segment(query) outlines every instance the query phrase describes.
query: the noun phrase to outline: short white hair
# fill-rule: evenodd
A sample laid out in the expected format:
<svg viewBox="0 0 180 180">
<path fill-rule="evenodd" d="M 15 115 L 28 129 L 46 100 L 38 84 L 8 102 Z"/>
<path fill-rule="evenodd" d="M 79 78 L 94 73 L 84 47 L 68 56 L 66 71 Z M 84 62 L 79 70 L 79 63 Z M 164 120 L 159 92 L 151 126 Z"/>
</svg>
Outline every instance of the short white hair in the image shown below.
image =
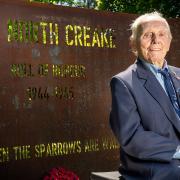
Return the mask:
<svg viewBox="0 0 180 180">
<path fill-rule="evenodd" d="M 155 21 L 153 20 L 164 22 L 167 26 L 168 32 L 169 30 L 169 35 L 170 39 L 172 39 L 172 35 L 170 29 L 170 27 L 168 23 L 165 18 L 163 18 L 162 14 L 156 11 L 155 12 L 147 13 L 138 17 L 138 18 L 134 20 L 134 22 L 130 25 L 130 29 L 132 32 L 131 37 L 130 35 L 130 40 L 132 41 L 136 40 L 139 26 L 143 23 L 146 22 L 151 21 Z"/>
</svg>

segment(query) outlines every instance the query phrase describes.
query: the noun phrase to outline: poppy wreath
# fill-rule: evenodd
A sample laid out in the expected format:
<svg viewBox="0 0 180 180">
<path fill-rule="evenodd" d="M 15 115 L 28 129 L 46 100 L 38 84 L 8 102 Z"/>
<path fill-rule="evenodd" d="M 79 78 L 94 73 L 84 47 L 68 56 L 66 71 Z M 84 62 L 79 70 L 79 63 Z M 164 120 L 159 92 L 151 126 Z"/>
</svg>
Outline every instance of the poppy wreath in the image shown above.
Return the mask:
<svg viewBox="0 0 180 180">
<path fill-rule="evenodd" d="M 58 168 L 54 168 L 50 170 L 47 174 L 47 175 L 44 176 L 43 180 L 79 180 L 79 177 L 73 172 L 61 167 L 56 167 Z"/>
</svg>

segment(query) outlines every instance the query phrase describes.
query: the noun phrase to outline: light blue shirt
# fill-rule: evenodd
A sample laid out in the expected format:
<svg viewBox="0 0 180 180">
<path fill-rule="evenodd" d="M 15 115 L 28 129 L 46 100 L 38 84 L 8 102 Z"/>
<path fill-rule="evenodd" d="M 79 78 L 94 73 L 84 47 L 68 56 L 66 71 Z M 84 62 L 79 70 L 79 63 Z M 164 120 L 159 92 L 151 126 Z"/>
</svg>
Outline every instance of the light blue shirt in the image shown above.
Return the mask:
<svg viewBox="0 0 180 180">
<path fill-rule="evenodd" d="M 149 63 L 146 61 L 141 59 L 141 61 L 145 67 L 145 68 L 149 70 L 153 73 L 160 84 L 166 93 L 168 96 L 168 94 L 165 87 L 164 78 L 162 74 L 158 71 L 160 68 L 153 64 Z M 167 68 L 168 70 L 167 62 L 165 59 L 163 67 L 162 69 L 163 69 Z"/>
</svg>

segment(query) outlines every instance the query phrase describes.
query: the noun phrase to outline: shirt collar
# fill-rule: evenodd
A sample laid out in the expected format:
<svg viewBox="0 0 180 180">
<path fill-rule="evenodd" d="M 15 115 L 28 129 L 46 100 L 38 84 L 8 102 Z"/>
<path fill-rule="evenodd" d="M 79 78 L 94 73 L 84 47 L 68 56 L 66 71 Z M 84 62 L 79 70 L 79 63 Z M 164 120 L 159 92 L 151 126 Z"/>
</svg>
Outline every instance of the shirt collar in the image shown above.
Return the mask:
<svg viewBox="0 0 180 180">
<path fill-rule="evenodd" d="M 168 67 L 167 62 L 168 61 L 164 60 L 164 63 L 162 68 L 157 67 L 157 66 L 148 62 L 143 59 L 138 58 L 138 60 L 142 61 L 141 62 L 145 67 L 145 68 L 149 70 L 155 74 L 159 73 L 160 68 L 162 70 L 165 70 L 165 68 L 168 72 Z"/>
</svg>

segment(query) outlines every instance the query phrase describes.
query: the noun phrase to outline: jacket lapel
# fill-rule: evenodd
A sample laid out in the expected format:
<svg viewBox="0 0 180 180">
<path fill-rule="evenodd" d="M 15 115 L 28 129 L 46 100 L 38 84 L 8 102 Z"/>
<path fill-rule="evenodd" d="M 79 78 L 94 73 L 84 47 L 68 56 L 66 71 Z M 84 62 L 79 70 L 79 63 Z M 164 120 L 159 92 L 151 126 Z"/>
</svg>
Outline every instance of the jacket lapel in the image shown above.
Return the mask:
<svg viewBox="0 0 180 180">
<path fill-rule="evenodd" d="M 137 63 L 137 70 L 138 76 L 142 81 L 142 78 L 144 82 L 144 86 L 146 89 L 155 100 L 157 101 L 169 120 L 170 120 L 177 130 L 180 132 L 180 122 L 177 117 L 174 110 L 170 100 L 169 98 L 162 87 L 161 86 L 155 76 L 148 70 L 144 67 L 142 63 L 138 62 Z"/>
</svg>

